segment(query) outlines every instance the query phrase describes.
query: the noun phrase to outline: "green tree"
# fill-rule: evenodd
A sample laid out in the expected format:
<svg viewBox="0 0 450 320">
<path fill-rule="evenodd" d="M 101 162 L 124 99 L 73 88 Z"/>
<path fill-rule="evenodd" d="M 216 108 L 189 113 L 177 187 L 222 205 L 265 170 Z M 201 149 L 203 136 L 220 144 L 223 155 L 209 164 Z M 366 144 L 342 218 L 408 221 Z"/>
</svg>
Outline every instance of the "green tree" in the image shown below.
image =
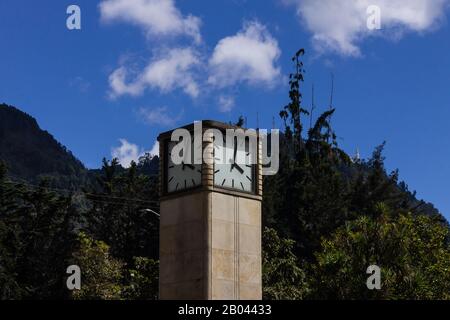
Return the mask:
<svg viewBox="0 0 450 320">
<path fill-rule="evenodd" d="M 379 212 L 376 205 L 381 202 L 390 207 L 395 213 L 407 213 L 410 209 L 408 203 L 408 193 L 403 190 L 399 187 L 398 176 L 398 169 L 387 175 L 384 163 L 385 158 L 382 154 L 386 143 L 384 143 L 375 148 L 371 158 L 367 161 L 362 161 L 354 166 L 356 173 L 352 180 L 351 193 L 349 196 L 350 202 L 350 211 L 359 212 L 372 217 L 376 216 Z"/>
<path fill-rule="evenodd" d="M 139 174 L 137 165 L 133 162 L 130 168 L 126 170 L 119 166 L 117 160 L 113 158 L 112 162 L 103 161 L 102 175 L 97 179 L 101 189 L 87 197 L 92 201 L 92 206 L 85 215 L 87 224 L 87 231 L 96 239 L 101 240 L 111 246 L 111 254 L 132 266 L 134 257 L 142 256 L 157 260 L 159 255 L 159 222 L 156 216 L 148 211 L 147 208 L 154 208 L 158 206 L 158 181 L 156 177 L 151 177 Z"/>
<path fill-rule="evenodd" d="M 299 49 L 291 60 L 294 62 L 295 72 L 289 75 L 289 81 L 290 88 L 289 95 L 290 101 L 280 113 L 280 117 L 284 120 L 285 126 L 285 134 L 292 144 L 295 152 L 298 153 L 303 145 L 303 140 L 302 135 L 303 127 L 301 118 L 302 114 L 307 115 L 309 114 L 307 110 L 302 107 L 302 99 L 303 97 L 300 88 L 301 83 L 304 81 L 304 74 L 303 63 L 300 58 L 305 54 L 305 49 Z"/>
<path fill-rule="evenodd" d="M 13 185 L 9 184 L 6 178 L 6 167 L 0 160 L 0 300 L 15 299 L 20 299 L 24 293 L 17 278 L 16 265 L 17 267 L 17 255 L 20 248 L 19 230 L 18 225 L 13 223 L 14 217 L 14 212 L 18 211 L 18 206 L 15 200 L 17 196 L 17 192 L 13 187 Z"/>
<path fill-rule="evenodd" d="M 75 237 L 74 229 L 77 218 L 77 210 L 73 207 L 70 197 L 64 197 L 48 191 L 48 187 L 44 181 L 39 187 L 31 187 L 26 184 L 18 184 L 7 179 L 5 168 L 1 164 L 0 174 L 0 281 L 5 284 L 1 290 L 3 299 L 37 299 L 62 298 L 67 297 L 67 291 L 63 285 L 69 257 L 72 251 Z"/>
<path fill-rule="evenodd" d="M 295 253 L 307 260 L 314 260 L 313 254 L 320 246 L 320 237 L 331 232 L 344 223 L 350 216 L 348 209 L 348 181 L 342 173 L 341 167 L 349 165 L 349 157 L 337 147 L 336 137 L 330 125 L 330 119 L 334 113 L 334 109 L 327 111 L 320 115 L 306 136 L 303 134 L 302 116 L 308 114 L 306 110 L 302 105 L 302 95 L 300 91 L 300 85 L 303 81 L 303 64 L 300 59 L 305 50 L 299 50 L 293 58 L 294 64 L 294 72 L 290 76 L 290 89 L 289 96 L 291 102 L 279 113 L 285 124 L 285 133 L 281 140 L 280 153 L 280 169 L 277 176 L 265 178 L 265 197 L 263 207 L 268 210 L 268 216 L 264 218 L 264 222 L 280 231 L 282 236 L 293 239 L 295 243 Z"/>
<path fill-rule="evenodd" d="M 117 259 L 111 256 L 109 246 L 104 242 L 95 240 L 81 231 L 78 237 L 78 248 L 73 254 L 72 263 L 79 266 L 81 270 L 81 290 L 76 290 L 72 291 L 72 297 L 79 300 L 94 299 L 108 300 L 121 298 L 122 288 L 122 280 L 124 263 Z"/>
<path fill-rule="evenodd" d="M 313 275 L 316 298 L 333 299 L 450 299 L 450 262 L 449 229 L 436 218 L 422 215 L 414 216 L 410 214 L 394 215 L 383 202 L 377 205 L 378 214 L 376 218 L 364 216 L 338 229 L 331 237 L 322 240 L 322 250 L 318 253 Z M 365 283 L 368 276 L 365 271 L 369 265 L 378 265 L 381 269 L 381 290 L 368 290 Z"/>
<path fill-rule="evenodd" d="M 292 250 L 294 246 L 294 241 L 280 238 L 276 231 L 270 228 L 265 228 L 263 234 L 263 253 L 262 257 L 263 285 L 263 297 L 267 300 L 277 300 L 281 299 L 286 300 L 295 300 L 302 299 L 308 294 L 309 290 L 306 280 L 306 276 L 302 269 L 298 266 L 298 259 Z"/>
<path fill-rule="evenodd" d="M 123 298 L 127 299 L 150 300 L 157 300 L 159 292 L 159 261 L 143 257 L 134 257 L 134 268 L 127 270 L 127 284 L 124 290 Z"/>
<path fill-rule="evenodd" d="M 280 169 L 277 175 L 264 178 L 263 224 L 275 229 L 282 238 L 288 239 L 290 251 L 283 253 L 287 263 L 292 252 L 299 261 L 294 264 L 288 263 L 291 267 L 301 265 L 311 290 L 302 296 L 308 298 L 411 298 L 448 297 L 439 294 L 440 290 L 448 291 L 448 287 L 426 286 L 426 282 L 435 283 L 432 274 L 426 270 L 437 270 L 439 283 L 449 283 L 444 275 L 447 269 L 447 252 L 441 237 L 434 240 L 442 246 L 438 251 L 423 250 L 427 245 L 428 238 L 419 235 L 413 245 L 410 240 L 414 231 L 399 233 L 392 239 L 387 236 L 383 240 L 387 249 L 394 250 L 397 243 L 409 243 L 407 248 L 387 255 L 394 257 L 394 265 L 389 265 L 387 256 L 378 255 L 379 259 L 363 256 L 372 252 L 369 243 L 359 243 L 350 235 L 345 233 L 348 227 L 367 223 L 364 230 L 357 234 L 357 239 L 369 238 L 377 243 L 376 228 L 385 228 L 387 235 L 395 234 L 391 229 L 402 223 L 402 228 L 406 229 L 406 218 L 415 219 L 438 235 L 448 229 L 448 224 L 443 223 L 442 217 L 431 206 L 432 217 L 423 215 L 424 211 L 417 209 L 425 206 L 408 191 L 406 185 L 398 182 L 398 171 L 387 173 L 384 165 L 383 144 L 377 147 L 369 160 L 352 160 L 338 147 L 336 135 L 330 123 L 335 110 L 329 109 L 321 114 L 305 136 L 303 129 L 303 116 L 308 114 L 302 105 L 300 89 L 304 71 L 300 58 L 305 52 L 301 49 L 293 58 L 295 70 L 290 77 L 290 102 L 280 113 L 286 128 L 280 140 Z M 368 276 L 365 272 L 371 260 L 387 266 L 385 279 L 390 291 L 374 292 L 367 290 L 365 283 Z M 280 288 L 296 288 L 296 283 L 289 275 L 268 271 L 275 269 L 265 260 L 265 295 L 269 296 L 271 291 L 280 294 Z M 268 240 L 278 244 L 281 239 L 272 238 L 263 237 L 264 247 L 270 246 Z M 412 279 L 416 286 L 405 287 L 405 279 Z M 422 258 L 420 271 L 411 266 Z M 417 260 L 418 251 L 423 257 Z M 266 252 L 278 252 L 272 248 Z M 442 260 L 436 261 L 439 254 Z"/>
</svg>

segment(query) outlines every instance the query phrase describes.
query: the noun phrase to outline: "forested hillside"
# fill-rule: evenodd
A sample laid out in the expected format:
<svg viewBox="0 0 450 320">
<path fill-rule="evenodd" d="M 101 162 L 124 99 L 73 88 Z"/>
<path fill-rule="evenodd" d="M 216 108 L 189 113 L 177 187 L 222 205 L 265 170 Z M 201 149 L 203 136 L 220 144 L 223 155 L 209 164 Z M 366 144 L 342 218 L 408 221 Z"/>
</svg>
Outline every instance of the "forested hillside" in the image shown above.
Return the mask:
<svg viewBox="0 0 450 320">
<path fill-rule="evenodd" d="M 96 176 L 101 173 L 100 169 L 88 170 L 64 145 L 59 142 L 49 133 L 39 127 L 36 119 L 14 107 L 4 104 L 0 104 L 0 159 L 6 166 L 8 170 L 8 176 L 15 181 L 22 181 L 34 184 L 46 180 L 49 186 L 71 190 L 79 190 L 84 187 L 91 187 L 96 186 Z M 157 158 L 153 159 L 147 154 L 141 160 L 137 168 L 138 172 L 150 176 L 158 174 L 159 163 Z M 117 167 L 119 171 L 125 169 Z"/>
<path fill-rule="evenodd" d="M 11 106 L 4 104 L 0 104 L 0 158 L 6 165 L 8 169 L 8 174 L 14 179 L 23 179 L 30 182 L 36 182 L 45 177 L 51 180 L 53 185 L 68 188 L 76 188 L 86 182 L 87 178 L 87 171 L 81 162 L 49 133 L 41 129 L 35 119 L 27 114 Z"/>
</svg>

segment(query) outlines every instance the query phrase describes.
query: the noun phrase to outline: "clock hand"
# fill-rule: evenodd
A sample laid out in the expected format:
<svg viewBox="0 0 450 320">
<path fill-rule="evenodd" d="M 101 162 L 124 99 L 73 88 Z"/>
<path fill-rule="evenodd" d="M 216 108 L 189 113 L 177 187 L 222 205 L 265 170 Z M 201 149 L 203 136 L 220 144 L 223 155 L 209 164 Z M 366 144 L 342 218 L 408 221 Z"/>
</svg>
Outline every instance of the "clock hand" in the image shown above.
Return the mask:
<svg viewBox="0 0 450 320">
<path fill-rule="evenodd" d="M 233 160 L 233 164 L 236 163 L 237 149 L 237 138 L 234 144 L 234 153 Z"/>
<path fill-rule="evenodd" d="M 230 169 L 231 172 L 234 167 L 238 168 L 236 167 L 238 167 L 236 164 L 237 148 L 237 139 L 235 139 L 234 148 L 233 162 Z"/>
<path fill-rule="evenodd" d="M 242 175 L 244 172 L 244 171 L 238 164 L 234 164 L 234 166 Z"/>
</svg>

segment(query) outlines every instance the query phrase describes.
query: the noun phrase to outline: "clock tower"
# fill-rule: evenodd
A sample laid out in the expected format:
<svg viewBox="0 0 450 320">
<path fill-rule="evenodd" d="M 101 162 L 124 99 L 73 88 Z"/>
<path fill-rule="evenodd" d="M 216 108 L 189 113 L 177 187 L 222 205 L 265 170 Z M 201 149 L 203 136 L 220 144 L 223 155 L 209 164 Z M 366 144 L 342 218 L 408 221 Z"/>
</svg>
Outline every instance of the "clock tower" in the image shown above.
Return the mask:
<svg viewBox="0 0 450 320">
<path fill-rule="evenodd" d="M 198 123 L 183 127 L 184 132 L 189 132 L 191 139 L 188 143 L 192 160 L 200 154 L 200 161 L 173 161 L 173 154 L 180 152 L 177 148 L 178 141 L 172 141 L 172 130 L 159 135 L 158 140 L 160 144 L 160 187 L 161 196 L 160 207 L 160 299 L 249 300 L 258 300 L 262 298 L 261 259 L 261 214 L 262 186 L 261 143 L 256 131 L 246 131 L 244 140 L 233 137 L 229 140 L 227 133 L 243 129 L 214 121 L 202 121 L 198 130 Z M 251 155 L 255 158 L 251 163 L 235 161 Z"/>
</svg>

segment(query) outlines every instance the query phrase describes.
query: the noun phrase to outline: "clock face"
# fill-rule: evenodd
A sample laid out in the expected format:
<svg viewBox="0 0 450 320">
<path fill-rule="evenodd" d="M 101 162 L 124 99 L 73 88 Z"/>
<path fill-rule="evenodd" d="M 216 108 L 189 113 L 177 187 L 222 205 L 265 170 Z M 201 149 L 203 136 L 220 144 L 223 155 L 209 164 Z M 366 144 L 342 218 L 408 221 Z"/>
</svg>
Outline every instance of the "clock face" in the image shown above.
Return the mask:
<svg viewBox="0 0 450 320">
<path fill-rule="evenodd" d="M 214 167 L 214 182 L 215 186 L 246 192 L 254 192 L 254 166 L 246 163 L 235 163 L 235 159 L 245 159 L 249 154 L 248 141 L 242 140 L 239 146 L 236 142 L 233 146 L 227 148 L 218 144 L 214 144 L 214 158 L 215 162 Z"/>
<path fill-rule="evenodd" d="M 166 184 L 168 193 L 180 191 L 197 187 L 201 185 L 202 164 L 194 164 L 194 144 L 192 140 L 191 144 L 191 161 L 184 161 L 180 164 L 174 164 L 171 157 L 174 146 L 178 144 L 178 142 L 169 141 L 167 151 L 167 169 Z M 179 154 L 182 158 L 184 149 Z M 200 153 L 201 151 L 201 145 L 200 147 Z"/>
</svg>

